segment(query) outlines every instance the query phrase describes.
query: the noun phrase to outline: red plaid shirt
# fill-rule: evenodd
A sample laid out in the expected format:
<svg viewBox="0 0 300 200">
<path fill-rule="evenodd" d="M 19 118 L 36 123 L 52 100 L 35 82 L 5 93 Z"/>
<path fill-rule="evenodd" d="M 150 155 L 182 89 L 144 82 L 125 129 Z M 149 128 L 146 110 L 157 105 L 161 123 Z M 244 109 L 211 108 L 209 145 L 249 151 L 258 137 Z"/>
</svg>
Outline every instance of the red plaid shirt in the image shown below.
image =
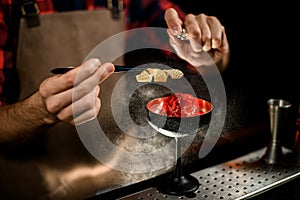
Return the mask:
<svg viewBox="0 0 300 200">
<path fill-rule="evenodd" d="M 0 0 L 0 107 L 6 101 L 10 103 L 17 101 L 18 97 L 18 81 L 15 66 L 15 61 L 17 41 L 18 19 L 14 17 L 14 7 L 13 0 Z M 140 27 L 155 26 L 162 26 L 164 11 L 168 8 L 173 7 L 177 9 L 181 17 L 184 15 L 184 12 L 171 2 L 168 0 L 124 0 L 124 7 L 127 14 L 127 27 L 128 29 Z M 76 2 L 83 5 L 82 8 L 78 8 L 78 3 L 76 8 L 72 9 L 84 9 L 91 10 L 105 7 L 106 0 L 74 0 L 73 3 Z M 50 0 L 36 0 L 40 10 L 40 14 L 48 14 L 61 11 L 63 10 L 56 10 L 54 1 Z M 63 1 L 56 1 L 56 3 L 60 3 Z"/>
</svg>

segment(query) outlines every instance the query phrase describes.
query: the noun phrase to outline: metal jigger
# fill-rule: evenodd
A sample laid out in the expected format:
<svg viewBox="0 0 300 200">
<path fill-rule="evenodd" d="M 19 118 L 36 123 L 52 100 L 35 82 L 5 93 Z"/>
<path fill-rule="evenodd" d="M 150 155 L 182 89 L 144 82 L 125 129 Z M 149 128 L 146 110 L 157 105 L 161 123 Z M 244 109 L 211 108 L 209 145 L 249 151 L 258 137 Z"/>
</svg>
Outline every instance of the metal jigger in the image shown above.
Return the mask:
<svg viewBox="0 0 300 200">
<path fill-rule="evenodd" d="M 282 161 L 283 155 L 282 148 L 281 139 L 284 129 L 286 122 L 287 116 L 287 112 L 291 105 L 289 102 L 281 99 L 269 99 L 267 103 L 268 103 L 269 110 L 270 124 L 271 138 L 263 159 L 266 163 L 271 164 L 276 164 Z"/>
</svg>

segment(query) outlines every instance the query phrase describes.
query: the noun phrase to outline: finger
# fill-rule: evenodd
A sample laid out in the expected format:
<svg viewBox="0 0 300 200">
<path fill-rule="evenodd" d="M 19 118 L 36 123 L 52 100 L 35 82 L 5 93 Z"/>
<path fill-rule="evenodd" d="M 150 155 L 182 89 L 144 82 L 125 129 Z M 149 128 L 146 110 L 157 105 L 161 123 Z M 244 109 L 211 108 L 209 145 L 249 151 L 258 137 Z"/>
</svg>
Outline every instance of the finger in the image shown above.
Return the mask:
<svg viewBox="0 0 300 200">
<path fill-rule="evenodd" d="M 75 88 L 71 88 L 67 90 L 47 97 L 45 100 L 48 111 L 52 113 L 56 113 L 66 107 L 72 103 L 72 101 L 75 101 L 81 98 L 89 93 L 101 82 L 105 80 L 108 76 L 112 74 L 114 70 L 114 66 L 110 63 L 106 63 L 97 68 L 96 72 L 91 75 L 85 80 L 81 83 L 80 84 L 76 84 Z M 78 77 L 80 77 L 82 72 L 78 72 Z M 84 76 L 86 75 L 85 73 Z"/>
<path fill-rule="evenodd" d="M 85 79 L 89 76 L 95 72 L 100 64 L 100 60 L 95 58 L 94 58 L 87 61 L 80 66 L 75 68 L 76 69 L 71 70 L 65 74 L 59 75 L 54 76 L 49 78 L 42 82 L 39 88 L 41 95 L 44 97 L 51 95 L 56 94 L 74 87 L 75 81 L 80 82 L 80 79 Z M 82 75 L 76 80 L 79 70 L 81 70 L 80 74 Z"/>
<path fill-rule="evenodd" d="M 227 38 L 225 31 L 225 29 L 226 28 L 222 27 L 222 37 L 221 48 L 220 48 L 222 52 L 227 53 L 229 52 L 229 46 Z"/>
<path fill-rule="evenodd" d="M 77 73 L 76 82 L 76 86 L 79 84 L 86 84 L 87 86 L 91 84 L 91 83 L 95 83 L 98 84 L 104 80 L 114 71 L 114 67 L 113 64 L 109 63 L 104 63 L 104 64 L 97 68 L 96 69 L 93 74 L 91 74 L 87 75 L 87 73 L 84 67 Z"/>
<path fill-rule="evenodd" d="M 100 60 L 96 58 L 92 58 L 84 62 L 78 69 L 79 69 L 77 73 L 75 74 L 76 76 L 76 83 L 80 83 L 85 80 L 91 76 L 97 71 L 101 64 Z"/>
<path fill-rule="evenodd" d="M 84 113 L 78 116 L 74 119 L 72 120 L 74 121 L 70 122 L 76 125 L 80 125 L 87 122 L 92 120 L 96 118 L 98 116 L 94 114 L 96 113 L 91 110 L 89 110 Z M 99 112 L 101 106 L 101 102 L 99 98 L 97 100 L 96 98 L 96 103 L 97 103 L 95 107 L 96 108 L 97 108 Z"/>
<path fill-rule="evenodd" d="M 222 34 L 223 28 L 220 22 L 216 17 L 212 16 L 208 17 L 207 18 L 207 22 L 210 28 L 211 32 L 211 37 L 212 39 L 211 44 L 213 49 L 216 49 L 220 47 L 222 43 Z"/>
<path fill-rule="evenodd" d="M 170 29 L 174 32 L 171 32 L 175 35 L 177 35 L 181 32 L 182 28 L 181 29 L 182 25 L 182 20 L 180 19 L 176 10 L 172 8 L 170 8 L 166 10 L 165 13 L 164 17 L 168 27 Z"/>
<path fill-rule="evenodd" d="M 191 47 L 192 50 L 196 52 L 201 52 L 202 50 L 202 42 L 201 31 L 200 29 L 197 21 L 195 15 L 189 14 L 188 14 L 185 19 L 184 23 L 187 30 L 189 34 L 189 39 Z"/>
<path fill-rule="evenodd" d="M 88 112 L 90 109 L 96 115 L 98 114 L 99 110 L 96 105 L 99 98 L 100 86 L 98 85 L 95 89 L 85 96 L 80 99 L 76 100 L 78 101 L 73 101 L 72 108 L 71 106 L 73 115 L 72 117 L 75 118 L 87 112 L 91 114 L 92 114 L 92 112 Z"/>
<path fill-rule="evenodd" d="M 197 40 L 201 42 L 201 31 L 197 21 L 195 15 L 191 14 L 189 14 L 185 17 L 184 24 L 186 29 L 189 34 L 189 38 L 191 38 L 195 40 Z"/>
<path fill-rule="evenodd" d="M 98 101 L 98 96 L 100 91 L 100 87 L 98 85 L 94 90 L 85 96 L 80 99 L 79 99 L 61 110 L 57 113 L 57 116 L 60 120 L 69 122 L 70 121 L 86 112 L 90 114 L 90 117 L 98 114 L 99 110 Z"/>
<path fill-rule="evenodd" d="M 111 63 L 104 63 L 102 68 L 102 72 L 100 72 L 101 76 L 98 83 L 100 84 L 101 83 L 105 80 L 114 72 L 115 68 L 113 64 Z"/>
<path fill-rule="evenodd" d="M 85 80 L 78 84 L 74 89 L 73 96 L 72 95 L 73 101 L 78 99 L 90 92 L 92 90 L 93 90 L 96 85 L 98 85 L 107 78 L 108 78 L 108 76 L 112 74 L 114 70 L 114 68 L 113 64 L 109 63 L 104 63 L 106 64 L 101 65 L 94 74 L 90 76 Z"/>
<path fill-rule="evenodd" d="M 97 117 L 97 113 L 98 114 L 101 107 L 101 100 L 98 98 L 96 98 L 95 105 L 95 110 L 97 111 L 96 113 L 92 110 L 88 110 L 85 112 L 75 117 L 71 122 L 72 124 L 79 125 L 85 123 L 94 119 Z"/>
<path fill-rule="evenodd" d="M 209 26 L 207 22 L 207 16 L 204 14 L 200 14 L 196 16 L 196 19 L 198 23 L 199 27 L 201 31 L 201 42 L 203 46 L 203 50 L 205 51 L 209 51 L 211 48 L 211 31 Z"/>
</svg>

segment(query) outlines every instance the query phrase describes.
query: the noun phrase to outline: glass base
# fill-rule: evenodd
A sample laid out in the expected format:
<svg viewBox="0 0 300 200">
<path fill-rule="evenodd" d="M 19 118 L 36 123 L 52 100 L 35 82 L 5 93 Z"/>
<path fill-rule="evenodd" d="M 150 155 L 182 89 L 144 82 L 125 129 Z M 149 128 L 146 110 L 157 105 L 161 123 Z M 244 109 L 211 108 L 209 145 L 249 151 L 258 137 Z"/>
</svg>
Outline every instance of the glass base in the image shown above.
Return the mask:
<svg viewBox="0 0 300 200">
<path fill-rule="evenodd" d="M 158 190 L 159 191 L 165 194 L 174 195 L 179 196 L 194 192 L 195 191 L 199 188 L 199 181 L 194 177 L 190 175 L 183 175 L 185 176 L 177 177 L 172 176 L 164 180 L 163 180 L 157 188 Z"/>
</svg>

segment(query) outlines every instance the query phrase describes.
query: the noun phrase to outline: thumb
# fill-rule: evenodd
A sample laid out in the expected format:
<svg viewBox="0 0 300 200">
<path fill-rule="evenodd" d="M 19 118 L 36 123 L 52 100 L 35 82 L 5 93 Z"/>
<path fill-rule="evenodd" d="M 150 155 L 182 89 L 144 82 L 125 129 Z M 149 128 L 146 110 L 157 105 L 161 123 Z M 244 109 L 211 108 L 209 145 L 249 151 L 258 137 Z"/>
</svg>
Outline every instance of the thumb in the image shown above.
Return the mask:
<svg viewBox="0 0 300 200">
<path fill-rule="evenodd" d="M 168 27 L 170 29 L 174 32 L 175 35 L 179 34 L 182 30 L 181 25 L 182 27 L 183 22 L 182 21 L 179 17 L 177 12 L 174 8 L 170 8 L 166 10 L 165 13 L 164 17 Z"/>
<path fill-rule="evenodd" d="M 105 63 L 101 66 L 100 67 L 101 73 L 102 73 L 100 78 L 99 83 L 103 82 L 106 79 L 113 73 L 115 69 L 113 64 L 111 63 Z"/>
</svg>

